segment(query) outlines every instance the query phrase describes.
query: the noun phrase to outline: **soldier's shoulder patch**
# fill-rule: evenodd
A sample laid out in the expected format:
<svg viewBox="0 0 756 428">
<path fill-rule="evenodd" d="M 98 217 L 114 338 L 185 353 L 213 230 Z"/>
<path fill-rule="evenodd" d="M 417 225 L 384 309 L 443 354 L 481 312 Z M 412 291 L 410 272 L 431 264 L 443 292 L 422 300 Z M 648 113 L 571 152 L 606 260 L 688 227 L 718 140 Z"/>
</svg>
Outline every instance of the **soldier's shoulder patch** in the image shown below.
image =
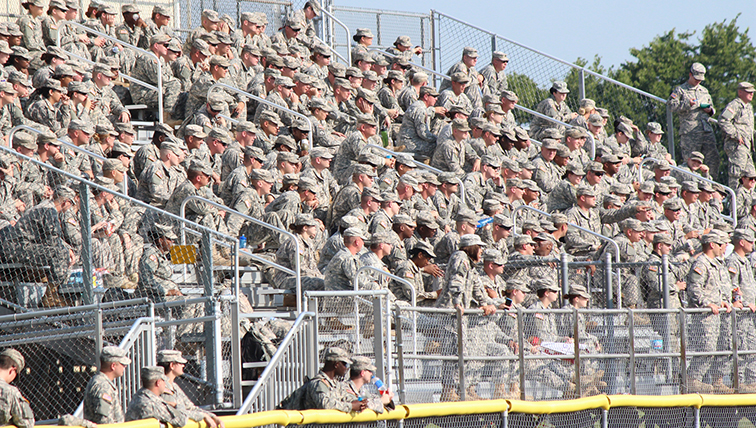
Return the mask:
<svg viewBox="0 0 756 428">
<path fill-rule="evenodd" d="M 164 178 L 163 172 L 159 170 L 155 172 L 155 176 L 157 176 L 157 177 L 162 179 L 163 178 Z"/>
<path fill-rule="evenodd" d="M 737 274 L 737 270 L 736 267 L 732 266 L 728 267 L 729 272 L 733 274 Z"/>
<path fill-rule="evenodd" d="M 113 401 L 113 397 L 109 394 L 106 393 L 102 395 L 102 399 L 110 403 Z"/>
<path fill-rule="evenodd" d="M 34 29 L 34 25 L 32 21 L 29 21 L 27 24 L 28 27 L 32 29 Z"/>
<path fill-rule="evenodd" d="M 700 266 L 694 266 L 693 269 L 693 271 L 700 275 L 703 275 L 703 268 L 702 270 Z"/>
<path fill-rule="evenodd" d="M 545 172 L 547 171 L 547 170 L 546 166 L 542 164 L 542 165 L 539 166 L 539 169 Z"/>
<path fill-rule="evenodd" d="M 70 224 L 74 226 L 77 226 L 78 224 L 75 218 L 70 218 L 66 221 Z"/>
<path fill-rule="evenodd" d="M 382 220 L 379 223 L 383 228 L 388 229 L 388 225 L 386 221 Z"/>
<path fill-rule="evenodd" d="M 542 320 L 544 320 L 544 315 L 541 313 L 535 313 L 534 316 L 539 319 Z"/>
<path fill-rule="evenodd" d="M 656 266 L 650 266 L 648 267 L 649 271 L 657 272 L 658 271 L 658 267 Z"/>
<path fill-rule="evenodd" d="M 127 34 L 127 30 L 124 28 L 123 28 L 119 30 L 119 33 L 122 34 Z"/>
<path fill-rule="evenodd" d="M 247 208 L 247 209 L 251 208 L 251 201 L 248 199 L 244 199 L 244 203 Z"/>
<path fill-rule="evenodd" d="M 387 177 L 383 179 L 384 182 L 388 184 L 391 184 L 391 182 L 390 178 Z"/>
<path fill-rule="evenodd" d="M 158 262 L 157 256 L 155 254 L 151 254 L 149 257 L 150 260 L 154 262 Z"/>
<path fill-rule="evenodd" d="M 153 161 L 153 162 L 157 160 L 157 158 L 152 154 L 151 153 L 148 157 L 149 160 Z"/>
<path fill-rule="evenodd" d="M 676 99 L 677 97 L 677 95 L 674 91 L 670 96 L 671 99 Z"/>
<path fill-rule="evenodd" d="M 415 279 L 414 278 L 415 276 L 413 272 L 406 272 L 405 274 L 405 278 Z"/>
</svg>

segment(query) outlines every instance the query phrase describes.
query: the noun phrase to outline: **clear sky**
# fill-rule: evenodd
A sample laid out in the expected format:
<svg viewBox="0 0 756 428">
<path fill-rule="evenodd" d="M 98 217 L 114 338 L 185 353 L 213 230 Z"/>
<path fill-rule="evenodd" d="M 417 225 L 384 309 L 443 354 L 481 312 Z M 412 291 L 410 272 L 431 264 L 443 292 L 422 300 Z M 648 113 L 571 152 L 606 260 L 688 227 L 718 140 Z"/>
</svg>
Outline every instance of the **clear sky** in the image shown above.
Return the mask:
<svg viewBox="0 0 756 428">
<path fill-rule="evenodd" d="M 470 1 L 450 0 L 382 0 L 378 2 L 366 2 L 362 0 L 333 0 L 336 5 L 429 13 L 431 8 L 567 61 L 574 62 L 577 57 L 587 58 L 590 62 L 596 54 L 602 57 L 602 63 L 606 66 L 617 65 L 632 59 L 628 49 L 645 45 L 655 36 L 675 28 L 679 31 L 695 31 L 698 36 L 707 24 L 733 19 L 740 13 L 738 24 L 741 30 L 748 28 L 756 28 L 756 0 L 638 0 L 623 2 L 613 1 L 575 0 L 567 2 L 560 0 L 535 0 L 498 2 L 474 0 Z M 749 34 L 753 42 L 756 38 L 752 30 Z"/>
</svg>

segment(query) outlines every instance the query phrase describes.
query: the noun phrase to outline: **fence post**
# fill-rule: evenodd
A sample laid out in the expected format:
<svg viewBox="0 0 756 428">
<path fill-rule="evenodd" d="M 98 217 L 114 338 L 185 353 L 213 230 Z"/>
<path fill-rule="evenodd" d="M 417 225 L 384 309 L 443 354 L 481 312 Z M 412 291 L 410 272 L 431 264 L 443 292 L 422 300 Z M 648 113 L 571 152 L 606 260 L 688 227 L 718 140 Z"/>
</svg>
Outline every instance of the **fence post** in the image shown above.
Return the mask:
<svg viewBox="0 0 756 428">
<path fill-rule="evenodd" d="M 631 394 L 634 395 L 636 394 L 636 385 L 635 374 L 636 370 L 635 363 L 635 352 L 634 350 L 635 346 L 634 323 L 634 314 L 631 308 L 627 308 L 628 318 L 628 332 L 629 348 L 630 382 Z"/>
<path fill-rule="evenodd" d="M 585 83 L 585 73 L 583 68 L 582 68 L 578 71 L 579 83 L 579 93 L 580 99 L 582 99 L 586 98 Z"/>
<path fill-rule="evenodd" d="M 460 389 L 459 394 L 461 401 L 466 401 L 465 369 L 464 354 L 464 344 L 463 327 L 462 323 L 463 317 L 462 309 L 458 307 L 456 308 L 457 314 L 457 341 L 458 361 L 459 381 Z"/>
<path fill-rule="evenodd" d="M 732 358 L 733 362 L 732 371 L 732 386 L 735 391 L 739 393 L 739 374 L 738 351 L 738 335 L 736 334 L 737 330 L 737 309 L 734 307 L 730 314 L 731 318 L 731 328 L 732 350 Z"/>
<path fill-rule="evenodd" d="M 675 147 L 674 126 L 674 122 L 673 115 L 670 104 L 668 102 L 666 105 L 667 126 L 668 130 L 667 132 L 668 140 L 668 149 L 671 156 L 673 160 L 676 159 Z"/>
<path fill-rule="evenodd" d="M 524 356 L 524 324 L 523 317 L 522 308 L 518 306 L 517 309 L 518 338 L 518 362 L 519 366 L 520 398 L 521 400 L 525 400 L 525 379 Z"/>
<path fill-rule="evenodd" d="M 575 388 L 578 394 L 578 398 L 582 397 L 581 376 L 581 372 L 580 349 L 579 345 L 580 341 L 579 330 L 579 316 L 577 308 L 573 308 L 573 336 L 574 352 L 575 382 Z M 562 255 L 566 255 L 563 252 Z"/>
<path fill-rule="evenodd" d="M 89 189 L 86 183 L 81 182 L 79 186 L 80 202 L 80 219 L 82 239 L 81 259 L 82 263 L 83 295 L 82 295 L 85 306 L 93 303 L 93 282 L 92 282 L 94 271 L 92 264 L 92 246 L 91 215 L 89 193 Z"/>
<path fill-rule="evenodd" d="M 669 279 L 669 256 L 665 254 L 666 255 L 662 255 L 662 264 L 661 268 L 662 274 L 662 286 L 663 308 L 665 309 L 669 309 L 670 298 Z"/>
<path fill-rule="evenodd" d="M 372 302 L 373 306 L 373 319 L 374 329 L 373 348 L 375 359 L 376 371 L 375 375 L 385 381 L 387 380 L 385 376 L 386 372 L 386 366 L 384 356 L 384 328 L 383 317 L 382 296 L 373 296 Z"/>
<path fill-rule="evenodd" d="M 376 36 L 377 44 L 378 46 L 382 46 L 381 27 L 381 15 L 380 13 L 376 13 L 376 26 L 377 32 Z"/>
<path fill-rule="evenodd" d="M 613 297 L 612 276 L 612 258 L 611 253 L 607 251 L 605 258 L 604 268 L 605 278 L 605 284 L 606 306 L 607 309 L 614 309 Z"/>
<path fill-rule="evenodd" d="M 491 45 L 492 59 L 493 57 L 493 51 L 494 53 L 497 49 L 496 35 L 495 34 L 491 34 L 490 36 L 491 40 Z"/>
<path fill-rule="evenodd" d="M 402 403 L 406 403 L 405 377 L 404 370 L 403 343 L 401 319 L 399 308 L 394 308 L 394 319 L 396 336 L 395 347 L 396 345 L 397 363 L 397 368 L 399 401 Z"/>
<path fill-rule="evenodd" d="M 307 349 L 317 350 L 311 356 L 315 358 L 309 358 L 307 362 L 308 366 L 308 371 L 307 375 L 311 378 L 315 376 L 318 372 L 318 365 L 319 361 L 317 349 L 318 350 L 319 318 L 318 305 L 318 298 L 309 297 L 308 300 L 308 311 L 317 315 L 311 319 L 308 330 L 307 339 Z"/>
<path fill-rule="evenodd" d="M 561 269 L 562 295 L 566 295 L 569 291 L 569 265 L 567 253 L 563 250 L 560 255 Z"/>
<path fill-rule="evenodd" d="M 96 344 L 95 357 L 95 361 L 98 362 L 100 361 L 100 354 L 103 347 L 103 316 L 102 309 L 98 308 L 95 314 L 95 318 L 96 334 L 95 338 Z"/>
<path fill-rule="evenodd" d="M 686 337 L 687 332 L 686 323 L 685 311 L 681 308 L 679 312 L 680 346 L 680 358 L 681 394 L 687 393 L 687 362 Z"/>
<path fill-rule="evenodd" d="M 431 9 L 430 14 L 430 21 L 431 43 L 431 68 L 438 71 L 437 64 L 436 52 L 437 46 L 436 22 L 435 11 Z M 433 76 L 434 82 L 436 81 L 435 75 Z"/>
<path fill-rule="evenodd" d="M 238 294 L 237 298 L 231 302 L 231 334 L 232 362 L 231 366 L 232 374 L 233 402 L 234 408 L 239 408 L 243 402 L 241 382 L 242 380 L 241 366 L 242 368 L 241 355 L 240 336 L 238 327 L 240 322 L 239 318 L 238 299 Z"/>
<path fill-rule="evenodd" d="M 213 245 L 209 234 L 205 231 L 203 231 L 199 248 L 201 260 L 201 267 L 199 270 L 199 279 L 204 287 L 204 293 L 205 297 L 213 297 L 214 288 L 213 279 L 213 263 L 212 259 L 213 251 Z M 211 381 L 211 377 L 215 377 L 217 371 L 216 367 L 222 366 L 222 358 L 218 357 L 220 353 L 220 349 L 216 349 L 215 330 L 214 322 L 205 322 L 204 327 L 206 352 L 207 380 Z M 212 301 L 204 303 L 204 316 L 214 316 L 214 305 Z M 221 381 L 221 385 L 215 384 L 216 390 L 223 385 Z M 218 379 L 212 379 L 215 383 Z"/>
</svg>

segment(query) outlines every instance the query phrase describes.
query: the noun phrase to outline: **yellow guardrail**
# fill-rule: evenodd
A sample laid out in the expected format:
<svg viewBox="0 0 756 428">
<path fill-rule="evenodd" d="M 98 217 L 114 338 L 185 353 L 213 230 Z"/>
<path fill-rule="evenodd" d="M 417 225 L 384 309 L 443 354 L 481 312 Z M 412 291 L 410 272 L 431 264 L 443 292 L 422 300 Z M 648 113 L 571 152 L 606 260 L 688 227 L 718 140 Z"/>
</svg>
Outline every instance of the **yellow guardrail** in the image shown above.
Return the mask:
<svg viewBox="0 0 756 428">
<path fill-rule="evenodd" d="M 541 415 L 571 413 L 580 411 L 601 409 L 607 411 L 616 408 L 636 407 L 641 408 L 675 408 L 688 407 L 696 409 L 703 407 L 743 407 L 756 406 L 756 394 L 707 395 L 697 394 L 663 396 L 600 395 L 571 400 L 547 401 L 496 400 L 398 405 L 396 409 L 379 414 L 369 410 L 358 413 L 346 413 L 334 410 L 311 410 L 297 411 L 277 410 L 238 416 L 221 416 L 226 428 L 251 428 L 269 425 L 348 424 L 373 422 L 383 420 L 392 420 L 499 413 L 511 413 Z M 115 424 L 100 424 L 97 428 L 160 428 L 158 421 L 153 419 Z M 182 428 L 207 428 L 205 423 L 191 422 Z M 37 428 L 61 428 L 58 426 L 44 426 L 38 425 Z"/>
</svg>

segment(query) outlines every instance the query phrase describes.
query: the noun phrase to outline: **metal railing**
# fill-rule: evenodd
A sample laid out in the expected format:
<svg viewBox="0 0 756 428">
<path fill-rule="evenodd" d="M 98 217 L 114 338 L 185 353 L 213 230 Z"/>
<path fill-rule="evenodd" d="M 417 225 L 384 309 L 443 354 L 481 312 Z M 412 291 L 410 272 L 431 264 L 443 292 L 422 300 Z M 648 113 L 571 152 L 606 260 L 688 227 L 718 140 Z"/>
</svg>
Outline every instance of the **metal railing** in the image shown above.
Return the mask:
<svg viewBox="0 0 756 428">
<path fill-rule="evenodd" d="M 620 262 L 620 250 L 616 241 L 608 237 L 595 232 L 572 223 L 568 223 L 569 227 L 576 229 L 596 237 L 603 241 L 611 244 L 614 249 L 615 262 Z M 516 214 L 520 211 L 525 210 L 529 210 L 544 216 L 551 218 L 551 214 L 533 207 L 526 205 L 520 205 L 512 212 L 511 216 L 513 224 L 513 232 L 517 235 L 517 218 Z M 607 252 L 607 259 L 604 261 L 606 273 L 607 306 L 612 304 L 611 268 L 611 254 Z M 622 307 L 622 292 L 621 269 L 617 266 L 615 276 L 616 274 L 618 288 L 617 299 L 617 303 L 618 307 Z"/>
<path fill-rule="evenodd" d="M 246 97 L 279 110 L 281 110 L 305 120 L 309 128 L 309 137 L 308 139 L 309 147 L 310 152 L 313 147 L 312 145 L 313 127 L 312 123 L 308 117 L 302 114 L 283 106 L 277 104 L 234 87 L 223 83 L 218 82 L 212 85 L 207 91 L 208 98 L 211 92 L 217 89 L 223 89 L 234 92 L 238 94 Z"/>
<path fill-rule="evenodd" d="M 410 63 L 411 65 L 420 69 L 427 73 L 429 73 L 435 76 L 439 77 L 443 80 L 447 80 L 451 81 L 451 77 L 443 73 L 438 72 L 430 68 L 411 62 Z M 370 52 L 378 53 L 385 56 L 393 59 L 398 58 L 398 56 L 382 50 L 376 49 L 369 49 Z"/>
<path fill-rule="evenodd" d="M 515 104 L 514 108 L 540 118 L 559 125 L 563 126 L 567 128 L 574 128 L 575 126 L 569 124 L 553 118 L 538 112 L 522 106 L 518 104 Z M 595 159 L 596 146 L 594 136 L 589 132 L 586 134 L 591 143 L 590 156 L 592 160 Z"/>
<path fill-rule="evenodd" d="M 306 378 L 312 378 L 317 372 L 317 359 L 312 358 L 317 346 L 315 332 L 315 324 L 316 314 L 312 312 L 301 312 L 296 319 L 294 324 L 284 338 L 237 412 L 236 415 L 275 409 L 278 404 L 301 385 Z"/>
<path fill-rule="evenodd" d="M 730 209 L 730 215 L 728 216 L 720 213 L 721 217 L 732 222 L 733 226 L 737 227 L 738 214 L 737 213 L 737 199 L 736 192 L 731 188 L 725 185 L 703 177 L 674 165 L 668 165 L 671 169 L 680 173 L 691 177 L 694 181 L 696 180 L 708 183 L 714 186 L 719 186 L 729 193 L 731 198 Z M 648 163 L 654 162 L 655 163 L 660 163 L 661 161 L 655 158 L 648 157 L 642 160 L 638 168 L 638 181 L 643 183 L 643 166 Z"/>
<path fill-rule="evenodd" d="M 162 65 L 157 55 L 151 52 L 125 42 L 119 39 L 93 29 L 77 22 L 71 21 L 61 21 L 59 24 L 59 30 L 57 34 L 56 46 L 61 47 L 60 40 L 60 35 L 62 30 L 66 25 L 73 26 L 111 41 L 134 51 L 153 58 L 157 64 L 157 87 L 150 84 L 123 74 L 118 74 L 130 81 L 157 92 L 158 110 L 158 115 L 157 122 L 163 123 L 163 108 Z M 67 54 L 90 64 L 97 64 L 92 61 L 69 51 Z"/>
<path fill-rule="evenodd" d="M 349 28 L 340 20 L 334 16 L 332 12 L 328 10 L 329 8 L 320 7 L 322 8 L 320 9 L 324 16 L 329 18 L 331 22 L 328 29 L 328 33 L 332 35 L 331 46 L 335 45 L 335 37 L 333 37 L 333 23 L 337 24 L 343 28 L 346 34 L 346 51 L 347 67 L 352 66 L 351 50 L 349 48 L 350 43 L 349 42 L 350 38 L 352 35 Z"/>
<path fill-rule="evenodd" d="M 420 168 L 430 171 L 437 175 L 443 173 L 443 171 L 422 162 L 415 161 L 416 165 Z M 368 144 L 364 147 L 368 148 L 367 147 L 381 151 L 392 155 L 395 157 L 400 154 L 380 146 L 373 144 Z M 464 185 L 463 180 L 459 180 L 460 189 L 459 191 L 461 204 L 464 206 L 466 202 L 465 189 Z"/>
<path fill-rule="evenodd" d="M 327 43 L 323 40 L 316 36 L 315 37 L 315 38 L 318 42 L 324 46 L 335 55 L 344 62 L 347 66 L 347 67 L 351 66 L 348 59 L 346 58 L 337 51 L 334 47 Z"/>
<path fill-rule="evenodd" d="M 239 249 L 238 240 L 231 237 L 227 237 L 235 240 L 235 261 L 234 263 L 235 275 L 238 279 L 238 258 L 240 253 L 256 261 L 273 267 L 284 272 L 295 276 L 296 280 L 297 306 L 297 312 L 302 312 L 302 304 L 301 273 L 299 263 L 299 258 L 294 257 L 294 263 L 295 267 L 293 270 L 285 267 L 279 264 L 252 253 L 251 251 Z M 181 205 L 180 212 L 181 217 L 184 218 L 186 205 L 190 200 L 197 200 L 215 207 L 222 210 L 226 211 L 226 215 L 236 215 L 256 225 L 273 231 L 285 235 L 294 242 L 296 250 L 296 254 L 300 254 L 300 246 L 297 237 L 292 233 L 272 225 L 250 216 L 241 213 L 223 205 L 198 196 L 191 195 L 184 199 Z M 182 243 L 184 238 L 184 227 L 182 223 Z M 238 295 L 238 281 L 235 295 Z"/>
</svg>

